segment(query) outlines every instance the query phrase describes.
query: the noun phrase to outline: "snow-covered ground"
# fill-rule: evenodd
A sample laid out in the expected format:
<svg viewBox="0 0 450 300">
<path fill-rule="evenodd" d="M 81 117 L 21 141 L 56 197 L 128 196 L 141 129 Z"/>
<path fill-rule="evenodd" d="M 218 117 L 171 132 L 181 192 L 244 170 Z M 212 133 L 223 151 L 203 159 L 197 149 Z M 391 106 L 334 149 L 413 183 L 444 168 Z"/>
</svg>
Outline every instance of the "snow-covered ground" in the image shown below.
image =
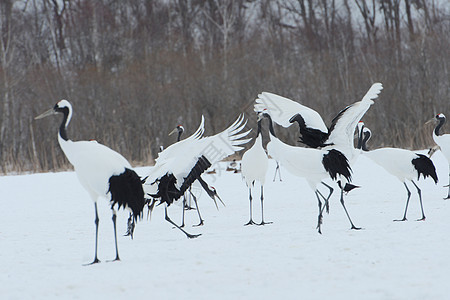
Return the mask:
<svg viewBox="0 0 450 300">
<path fill-rule="evenodd" d="M 421 216 L 418 198 L 413 188 L 407 222 L 392 222 L 403 216 L 406 194 L 403 184 L 366 158 L 360 156 L 354 168 L 354 183 L 363 186 L 346 196 L 346 203 L 355 225 L 363 227 L 360 231 L 349 230 L 350 225 L 340 204 L 337 189 L 331 200 L 330 215 L 324 215 L 323 234 L 319 235 L 315 229 L 317 218 L 317 201 L 305 180 L 294 177 L 282 169 L 283 182 L 272 182 L 274 164 L 272 160 L 265 188 L 265 218 L 274 224 L 263 226 L 243 226 L 248 220 L 248 198 L 247 189 L 240 175 L 222 170 L 216 175 L 207 175 L 205 179 L 215 186 L 226 205 L 217 210 L 211 200 L 203 193 L 199 203 L 206 224 L 202 227 L 190 227 L 198 221 L 196 211 L 188 211 L 186 229 L 192 233 L 203 233 L 199 238 L 190 240 L 164 220 L 164 207 L 156 207 L 150 221 L 145 218 L 137 224 L 134 240 L 123 236 L 119 236 L 119 250 L 122 262 L 105 262 L 115 256 L 111 214 L 106 201 L 99 201 L 100 217 L 99 252 L 100 264 L 89 266 L 81 265 L 92 261 L 94 252 L 94 208 L 87 194 L 78 182 L 75 173 L 69 172 L 0 177 L 1 204 L 0 219 L 0 299 L 109 299 L 113 298 L 142 299 L 390 299 L 448 299 L 450 292 L 450 201 L 442 200 L 448 190 L 442 186 L 448 183 L 448 166 L 441 153 L 433 155 L 440 181 L 436 186 L 431 179 L 421 180 L 426 222 L 413 221 Z M 120 211 L 118 222 L 118 232 L 125 232 L 127 213 Z M 171 206 L 169 212 L 175 221 L 181 222 L 180 206 Z M 254 200 L 255 222 L 260 220 L 259 200 Z M 144 176 L 148 168 L 137 168 L 140 174 Z"/>
</svg>

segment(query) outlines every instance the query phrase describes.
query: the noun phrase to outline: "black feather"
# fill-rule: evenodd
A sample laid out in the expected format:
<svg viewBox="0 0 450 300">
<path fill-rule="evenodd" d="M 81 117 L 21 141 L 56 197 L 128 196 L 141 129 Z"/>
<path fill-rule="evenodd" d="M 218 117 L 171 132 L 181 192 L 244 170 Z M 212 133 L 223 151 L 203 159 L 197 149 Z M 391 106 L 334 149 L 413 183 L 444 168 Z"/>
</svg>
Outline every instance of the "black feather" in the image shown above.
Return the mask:
<svg viewBox="0 0 450 300">
<path fill-rule="evenodd" d="M 111 209 L 118 203 L 118 209 L 127 207 L 131 209 L 133 216 L 135 220 L 139 217 L 141 217 L 143 209 L 145 204 L 144 193 L 141 180 L 139 176 L 132 170 L 126 168 L 124 173 L 118 175 L 114 175 L 110 177 L 109 182 L 109 190 L 107 191 L 111 193 Z"/>
<path fill-rule="evenodd" d="M 305 122 L 303 117 L 298 113 L 289 120 L 291 123 L 296 122 L 298 123 L 300 131 L 300 142 L 310 147 L 315 148 L 320 148 L 330 145 L 325 143 L 329 136 L 329 132 L 323 132 L 320 130 L 308 127 Z"/>
<path fill-rule="evenodd" d="M 325 169 L 333 180 L 336 180 L 338 175 L 344 176 L 348 180 L 346 181 L 351 181 L 351 173 L 352 171 L 347 159 L 344 154 L 337 150 L 333 149 L 328 151 L 328 153 L 323 156 L 322 162 Z"/>
<path fill-rule="evenodd" d="M 433 178 L 434 182 L 437 183 L 438 179 L 435 167 L 432 161 L 427 156 L 420 154 L 415 154 L 419 156 L 411 161 L 417 171 L 418 175 L 418 181 L 419 179 L 421 174 L 423 175 L 424 179 L 429 176 Z"/>
</svg>

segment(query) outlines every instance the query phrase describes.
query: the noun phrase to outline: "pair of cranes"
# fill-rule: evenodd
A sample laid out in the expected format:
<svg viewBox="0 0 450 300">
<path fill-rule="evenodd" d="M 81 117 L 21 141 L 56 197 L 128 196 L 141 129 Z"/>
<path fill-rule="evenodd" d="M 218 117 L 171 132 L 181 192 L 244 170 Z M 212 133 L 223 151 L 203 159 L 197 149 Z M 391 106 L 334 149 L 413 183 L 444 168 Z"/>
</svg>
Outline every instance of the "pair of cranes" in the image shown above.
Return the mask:
<svg viewBox="0 0 450 300">
<path fill-rule="evenodd" d="M 107 147 L 94 141 L 70 141 L 66 130 L 72 116 L 72 105 L 66 100 L 61 100 L 51 109 L 35 118 L 38 119 L 58 113 L 64 116 L 58 132 L 58 141 L 65 155 L 74 167 L 80 182 L 94 201 L 96 231 L 94 264 L 99 262 L 97 254 L 99 220 L 97 210 L 97 201 L 99 197 L 109 198 L 112 210 L 116 253 L 115 261 L 120 260 L 117 247 L 116 214 L 115 205 L 129 209 L 131 213 L 131 233 L 134 227 L 134 222 L 142 216 L 146 203 L 152 209 L 156 203 L 165 204 L 165 219 L 184 232 L 186 236 L 192 238 L 199 235 L 190 235 L 172 221 L 167 214 L 167 207 L 182 196 L 194 181 L 198 181 L 212 199 L 218 198 L 216 191 L 200 177 L 209 166 L 241 149 L 251 139 L 244 139 L 250 131 L 242 132 L 246 124 L 242 115 L 228 128 L 215 136 L 203 137 L 204 127 L 204 118 L 195 133 L 185 140 L 181 140 L 161 152 L 150 174 L 143 180 L 132 170 L 131 166 L 123 156 Z M 261 204 L 263 204 L 263 187 L 267 158 L 262 146 L 261 123 L 264 118 L 269 120 L 270 141 L 267 146 L 267 153 L 294 175 L 306 178 L 317 197 L 319 208 L 317 229 L 321 233 L 322 214 L 334 189 L 321 180 L 328 177 L 336 181 L 341 190 L 341 202 L 353 229 L 360 229 L 353 224 L 344 203 L 343 193 L 355 188 L 351 183 L 351 167 L 360 151 L 353 146 L 353 135 L 358 122 L 374 102 L 383 87 L 380 83 L 375 83 L 361 100 L 347 107 L 334 118 L 328 130 L 318 113 L 296 102 L 274 94 L 262 93 L 256 101 L 255 110 L 258 114 L 258 134 L 254 145 L 244 154 L 242 162 L 242 174 L 249 188 L 250 210 L 252 201 L 251 189 L 256 180 L 261 182 Z M 312 148 L 304 148 L 287 145 L 277 138 L 273 128 L 273 120 L 286 128 L 296 121 L 300 127 L 301 141 Z M 445 117 L 441 114 L 435 117 L 439 122 L 434 132 L 435 139 L 450 162 L 450 146 L 449 135 L 440 135 L 439 131 L 445 121 Z M 321 183 L 329 189 L 329 194 L 325 198 L 317 187 Z M 183 149 L 183 156 L 177 155 L 175 149 Z M 152 196 L 151 202 L 144 197 L 146 193 Z M 262 205 L 262 224 L 266 224 Z M 249 224 L 254 224 L 251 214 Z M 427 174 L 434 179 L 434 174 Z"/>
<path fill-rule="evenodd" d="M 233 124 L 221 133 L 208 137 L 203 137 L 204 127 L 204 117 L 196 132 L 191 136 L 170 146 L 160 153 L 152 170 L 144 180 L 139 177 L 125 158 L 115 151 L 95 141 L 72 141 L 68 138 L 67 129 L 72 117 L 72 105 L 66 100 L 61 100 L 52 108 L 35 118 L 39 119 L 56 114 L 62 114 L 63 118 L 58 133 L 58 143 L 73 167 L 81 184 L 87 191 L 94 203 L 96 232 L 94 260 L 90 264 L 99 263 L 98 254 L 98 234 L 99 220 L 97 208 L 97 201 L 99 197 L 110 199 L 114 232 L 116 255 L 114 261 L 120 260 L 117 242 L 116 217 L 116 203 L 118 210 L 122 207 L 130 210 L 131 215 L 128 226 L 128 232 L 132 235 L 135 221 L 141 217 L 146 203 L 151 210 L 157 202 L 165 205 L 165 219 L 185 233 L 187 237 L 192 238 L 199 236 L 189 234 L 171 220 L 167 213 L 167 207 L 182 196 L 195 180 L 199 181 L 202 186 L 211 198 L 218 197 L 215 189 L 207 184 L 200 176 L 209 166 L 244 148 L 240 145 L 247 143 L 250 139 L 244 139 L 250 131 L 243 131 L 246 123 L 242 114 Z M 145 194 L 152 195 L 152 200 L 146 199 Z"/>
</svg>

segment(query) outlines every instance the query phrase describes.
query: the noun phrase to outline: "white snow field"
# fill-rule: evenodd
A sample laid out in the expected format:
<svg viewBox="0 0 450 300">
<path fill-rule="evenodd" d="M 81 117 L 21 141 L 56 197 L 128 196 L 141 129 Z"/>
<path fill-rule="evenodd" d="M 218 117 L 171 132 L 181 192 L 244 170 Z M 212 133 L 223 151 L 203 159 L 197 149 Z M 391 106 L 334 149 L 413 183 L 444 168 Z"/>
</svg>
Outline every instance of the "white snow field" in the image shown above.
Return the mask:
<svg viewBox="0 0 450 300">
<path fill-rule="evenodd" d="M 106 262 L 115 256 L 113 229 L 108 201 L 99 200 L 100 229 L 99 236 L 99 265 L 82 266 L 92 261 L 94 253 L 94 207 L 88 195 L 79 183 L 74 172 L 51 173 L 0 177 L 1 204 L 0 217 L 0 299 L 303 299 L 450 299 L 450 201 L 442 200 L 447 194 L 448 164 L 439 151 L 433 157 L 440 180 L 436 186 L 430 178 L 419 183 L 422 188 L 426 221 L 416 222 L 421 216 L 417 194 L 413 186 L 407 222 L 392 222 L 403 217 L 406 195 L 403 184 L 362 155 L 354 166 L 353 183 L 363 186 L 346 195 L 346 204 L 355 225 L 363 227 L 360 231 L 349 230 L 350 225 L 340 204 L 337 185 L 327 180 L 336 189 L 331 201 L 329 215 L 324 214 L 323 235 L 317 234 L 317 200 L 304 179 L 296 178 L 282 169 L 282 182 L 272 182 L 275 163 L 270 161 L 265 190 L 265 219 L 274 223 L 266 226 L 243 226 L 248 220 L 248 193 L 240 174 L 224 171 L 225 162 L 217 174 L 204 176 L 215 187 L 227 206 L 217 209 L 204 192 L 198 202 L 206 225 L 202 227 L 191 227 L 198 222 L 196 210 L 188 211 L 186 231 L 203 234 L 199 238 L 190 240 L 164 220 L 164 207 L 156 207 L 150 221 L 145 216 L 136 226 L 134 240 L 124 236 L 128 212 L 120 210 L 118 221 L 120 262 Z M 168 211 L 174 221 L 181 222 L 181 206 L 172 205 Z M 260 222 L 259 198 L 254 196 L 254 220 Z M 137 168 L 138 173 L 144 177 L 149 168 Z"/>
</svg>

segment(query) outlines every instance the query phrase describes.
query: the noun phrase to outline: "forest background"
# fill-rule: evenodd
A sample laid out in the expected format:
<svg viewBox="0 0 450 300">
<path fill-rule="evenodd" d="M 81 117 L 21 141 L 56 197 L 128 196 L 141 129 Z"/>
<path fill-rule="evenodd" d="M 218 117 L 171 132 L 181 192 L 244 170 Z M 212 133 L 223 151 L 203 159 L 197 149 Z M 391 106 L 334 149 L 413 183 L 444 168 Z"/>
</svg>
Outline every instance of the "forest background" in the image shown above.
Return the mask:
<svg viewBox="0 0 450 300">
<path fill-rule="evenodd" d="M 372 147 L 393 146 L 414 149 L 432 147 L 432 127 L 423 125 L 426 121 L 441 112 L 450 117 L 449 84 L 450 38 L 450 6 L 447 1 L 425 0 L 137 0 L 0 0 L 0 173 L 14 173 L 69 169 L 70 165 L 57 144 L 57 129 L 61 120 L 56 118 L 34 121 L 35 116 L 52 107 L 59 99 L 69 99 L 75 111 L 67 134 L 74 140 L 95 139 L 121 153 L 135 165 L 151 165 L 161 145 L 167 146 L 176 139 L 166 135 L 178 124 L 183 124 L 188 134 L 197 129 L 202 113 L 205 117 L 206 136 L 217 133 L 233 122 L 243 111 L 249 119 L 248 126 L 253 129 L 256 121 L 251 105 L 261 91 L 273 92 L 298 101 L 318 111 L 327 123 L 344 107 L 360 99 L 374 82 L 382 82 L 385 90 L 363 119 L 373 132 Z M 280 138 L 291 144 L 297 144 L 298 128 L 279 131 Z"/>
</svg>

